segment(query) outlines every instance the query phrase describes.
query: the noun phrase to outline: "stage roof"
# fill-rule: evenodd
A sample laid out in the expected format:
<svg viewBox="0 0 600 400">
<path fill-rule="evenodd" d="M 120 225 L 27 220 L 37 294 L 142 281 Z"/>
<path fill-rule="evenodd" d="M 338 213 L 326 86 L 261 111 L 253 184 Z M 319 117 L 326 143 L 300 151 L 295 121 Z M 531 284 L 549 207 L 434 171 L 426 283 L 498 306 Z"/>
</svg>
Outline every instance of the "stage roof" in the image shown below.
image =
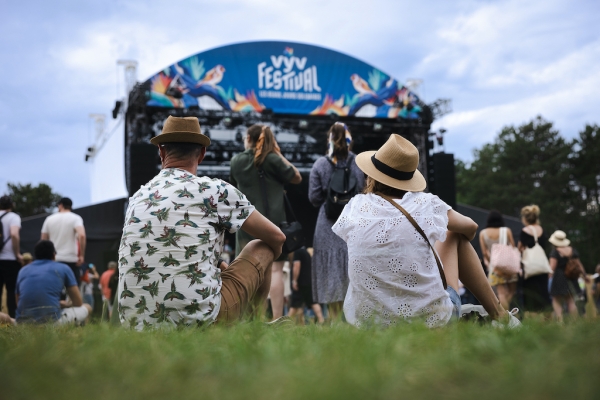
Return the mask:
<svg viewBox="0 0 600 400">
<path fill-rule="evenodd" d="M 276 41 L 257 41 L 223 46 L 193 55 L 168 67 L 149 78 L 146 84 L 151 88 L 146 106 L 164 108 L 191 108 L 207 110 L 223 110 L 241 112 L 272 112 L 276 114 L 320 115 L 334 114 L 342 116 L 415 119 L 420 118 L 424 105 L 418 97 L 397 80 L 373 66 L 347 55 L 317 46 L 292 42 Z"/>
</svg>

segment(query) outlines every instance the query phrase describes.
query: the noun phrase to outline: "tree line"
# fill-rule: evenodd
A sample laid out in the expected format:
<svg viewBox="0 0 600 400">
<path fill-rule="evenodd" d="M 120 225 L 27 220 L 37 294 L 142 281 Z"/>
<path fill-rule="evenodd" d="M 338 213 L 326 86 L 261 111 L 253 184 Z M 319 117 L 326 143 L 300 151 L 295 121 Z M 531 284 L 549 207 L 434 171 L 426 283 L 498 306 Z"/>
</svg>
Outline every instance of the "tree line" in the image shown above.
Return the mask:
<svg viewBox="0 0 600 400">
<path fill-rule="evenodd" d="M 536 204 L 541 208 L 540 222 L 548 237 L 556 228 L 566 232 L 573 245 L 579 252 L 586 269 L 591 272 L 600 261 L 598 246 L 600 242 L 600 212 L 599 207 L 600 185 L 600 126 L 587 124 L 575 139 L 567 140 L 554 128 L 552 123 L 539 116 L 531 121 L 518 127 L 510 126 L 504 127 L 494 141 L 474 151 L 474 160 L 469 164 L 456 160 L 457 202 L 487 209 L 496 209 L 506 215 L 520 217 L 520 209 L 525 205 Z"/>
<path fill-rule="evenodd" d="M 13 211 L 17 213 L 23 218 L 39 214 L 50 213 L 55 208 L 57 203 L 62 197 L 60 194 L 54 192 L 50 186 L 42 182 L 36 186 L 29 184 L 7 183 L 8 191 L 6 194 L 12 197 L 14 205 Z"/>
</svg>

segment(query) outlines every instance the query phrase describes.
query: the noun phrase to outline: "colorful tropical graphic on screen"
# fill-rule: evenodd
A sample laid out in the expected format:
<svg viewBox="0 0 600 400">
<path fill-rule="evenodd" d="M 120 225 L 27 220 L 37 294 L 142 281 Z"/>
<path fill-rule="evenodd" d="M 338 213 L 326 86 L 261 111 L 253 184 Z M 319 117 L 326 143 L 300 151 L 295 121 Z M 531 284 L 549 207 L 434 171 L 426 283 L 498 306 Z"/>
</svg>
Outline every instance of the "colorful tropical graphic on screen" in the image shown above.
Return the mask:
<svg viewBox="0 0 600 400">
<path fill-rule="evenodd" d="M 226 110 L 244 112 L 259 112 L 268 109 L 276 113 L 286 114 L 358 116 L 363 117 L 416 119 L 421 115 L 423 104 L 416 95 L 399 82 L 376 68 L 349 56 L 320 47 L 297 43 L 281 42 L 252 42 L 221 47 L 197 54 L 171 65 L 149 79 L 150 87 L 148 106 L 174 108 L 196 107 L 203 109 Z"/>
<path fill-rule="evenodd" d="M 254 91 L 250 91 L 244 96 L 230 86 L 225 90 L 220 84 L 226 71 L 224 65 L 217 64 L 205 73 L 204 61 L 199 60 L 198 56 L 193 56 L 162 71 L 151 79 L 151 99 L 147 105 L 180 108 L 187 108 L 193 106 L 199 106 L 198 98 L 205 96 L 209 97 L 225 110 L 240 111 L 262 111 L 265 107 L 257 101 Z"/>
</svg>

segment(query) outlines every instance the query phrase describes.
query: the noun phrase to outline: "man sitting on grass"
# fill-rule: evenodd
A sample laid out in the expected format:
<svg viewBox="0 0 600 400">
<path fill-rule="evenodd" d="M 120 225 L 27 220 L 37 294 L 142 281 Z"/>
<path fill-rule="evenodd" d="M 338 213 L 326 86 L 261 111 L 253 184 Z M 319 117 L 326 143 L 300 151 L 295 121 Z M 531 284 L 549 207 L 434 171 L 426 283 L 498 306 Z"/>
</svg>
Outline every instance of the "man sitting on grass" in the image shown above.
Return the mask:
<svg viewBox="0 0 600 400">
<path fill-rule="evenodd" d="M 21 269 L 18 274 L 16 291 L 17 303 L 16 319 L 17 323 L 26 322 L 54 322 L 58 324 L 80 324 L 85 322 L 92 309 L 90 305 L 84 304 L 73 272 L 69 266 L 54 261 L 56 254 L 55 248 L 52 242 L 47 240 L 40 240 L 34 248 L 35 261 Z M 60 300 L 62 288 L 66 288 L 70 301 Z"/>
<path fill-rule="evenodd" d="M 193 117 L 169 117 L 164 124 L 162 133 L 150 141 L 158 147 L 163 169 L 129 199 L 119 254 L 119 284 L 117 292 L 118 312 L 121 323 L 138 330 L 148 327 L 197 326 L 214 322 L 225 323 L 236 321 L 247 311 L 264 304 L 270 288 L 271 263 L 280 255 L 285 236 L 278 227 L 262 216 L 239 190 L 222 180 L 197 176 L 197 170 L 205 155 L 210 139 L 201 133 L 198 119 Z M 222 271 L 220 260 L 224 247 L 224 231 L 235 233 L 240 228 L 259 240 L 251 241 L 231 264 Z"/>
</svg>

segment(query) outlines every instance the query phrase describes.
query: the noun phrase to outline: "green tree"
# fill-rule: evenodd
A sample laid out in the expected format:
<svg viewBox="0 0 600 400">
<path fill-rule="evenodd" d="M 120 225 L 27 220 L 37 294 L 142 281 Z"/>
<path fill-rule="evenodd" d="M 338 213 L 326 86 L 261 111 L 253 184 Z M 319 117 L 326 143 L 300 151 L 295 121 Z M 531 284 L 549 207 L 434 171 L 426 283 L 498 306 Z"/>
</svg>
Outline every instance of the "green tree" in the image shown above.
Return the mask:
<svg viewBox="0 0 600 400">
<path fill-rule="evenodd" d="M 12 198 L 16 208 L 13 211 L 17 212 L 22 217 L 26 217 L 50 212 L 55 206 L 62 196 L 52 191 L 51 187 L 46 184 L 42 183 L 36 186 L 32 186 L 31 184 L 18 184 L 8 183 L 8 193 Z"/>
<path fill-rule="evenodd" d="M 599 208 L 600 190 L 600 127 L 587 125 L 576 140 L 566 141 L 552 125 L 539 116 L 530 122 L 516 128 L 512 126 L 505 127 L 492 143 L 474 151 L 474 160 L 469 166 L 460 161 L 456 163 L 457 198 L 463 203 L 487 209 L 496 209 L 507 215 L 519 216 L 521 207 L 530 204 L 538 204 L 541 210 L 541 223 L 548 235 L 558 228 L 566 232 L 574 245 L 579 251 L 582 261 L 590 272 L 599 260 L 597 243 L 600 243 L 600 212 Z"/>
<path fill-rule="evenodd" d="M 586 125 L 583 131 L 579 132 L 579 137 L 575 142 L 576 152 L 572 160 L 574 168 L 575 184 L 580 194 L 580 215 L 570 234 L 574 238 L 582 260 L 588 271 L 592 271 L 600 260 L 598 245 L 600 241 L 600 212 L 599 208 L 600 196 L 600 127 L 596 125 Z"/>
<path fill-rule="evenodd" d="M 493 143 L 485 145 L 474 153 L 474 160 L 468 167 L 464 167 L 459 173 L 457 190 L 465 203 L 488 209 L 496 209 L 508 215 L 519 216 L 520 208 L 529 204 L 538 204 L 542 211 L 542 219 L 547 229 L 554 229 L 564 225 L 568 220 L 570 214 L 574 212 L 577 195 L 572 183 L 573 177 L 572 161 L 570 157 L 573 151 L 573 144 L 564 140 L 550 122 L 545 121 L 541 116 L 517 128 L 511 126 L 503 128 Z"/>
</svg>

